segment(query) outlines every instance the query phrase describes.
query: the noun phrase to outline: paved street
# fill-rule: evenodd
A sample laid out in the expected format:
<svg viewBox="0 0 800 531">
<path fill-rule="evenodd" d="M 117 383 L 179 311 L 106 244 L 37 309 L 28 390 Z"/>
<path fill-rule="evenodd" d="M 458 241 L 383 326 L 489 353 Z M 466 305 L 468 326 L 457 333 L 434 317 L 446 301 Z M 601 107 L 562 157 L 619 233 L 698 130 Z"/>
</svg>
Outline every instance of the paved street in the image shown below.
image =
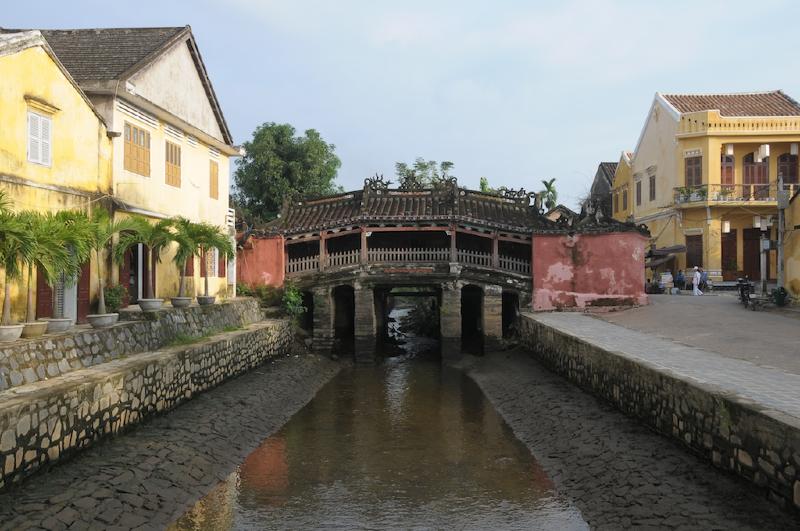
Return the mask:
<svg viewBox="0 0 800 531">
<path fill-rule="evenodd" d="M 545 369 L 520 349 L 509 352 L 492 354 L 473 361 L 476 365 L 470 373 L 522 442 L 530 449 L 562 494 L 572 499 L 593 529 L 739 529 L 800 529 L 800 520 L 784 512 L 767 500 L 763 492 L 739 478 L 716 469 L 676 444 Z"/>
<path fill-rule="evenodd" d="M 763 367 L 774 367 L 796 374 L 800 374 L 800 313 L 768 311 L 750 311 L 743 308 L 736 297 L 729 294 L 698 297 L 661 295 L 650 296 L 651 304 L 645 307 L 597 315 L 599 319 L 716 353 L 722 356 L 748 361 Z"/>
</svg>

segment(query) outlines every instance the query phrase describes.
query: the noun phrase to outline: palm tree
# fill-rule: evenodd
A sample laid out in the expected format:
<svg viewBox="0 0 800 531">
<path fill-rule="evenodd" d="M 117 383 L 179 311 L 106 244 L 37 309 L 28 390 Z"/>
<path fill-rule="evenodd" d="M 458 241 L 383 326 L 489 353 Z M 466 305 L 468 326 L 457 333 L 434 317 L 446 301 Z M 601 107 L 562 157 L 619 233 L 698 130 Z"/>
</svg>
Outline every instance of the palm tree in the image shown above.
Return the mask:
<svg viewBox="0 0 800 531">
<path fill-rule="evenodd" d="M 208 223 L 197 223 L 196 243 L 199 255 L 203 261 L 206 259 L 206 253 L 211 250 L 216 249 L 224 256 L 232 256 L 234 251 L 231 239 L 222 228 Z M 209 298 L 208 266 L 204 270 L 204 295 Z"/>
<path fill-rule="evenodd" d="M 548 180 L 542 180 L 545 189 L 540 192 L 543 196 L 545 207 L 549 210 L 557 206 L 557 201 L 558 195 L 554 185 L 556 179 L 554 178 Z"/>
<path fill-rule="evenodd" d="M 66 285 L 71 285 L 75 283 L 82 267 L 91 258 L 90 237 L 90 220 L 84 212 L 72 210 L 58 211 L 54 216 L 56 223 L 62 226 L 63 245 L 70 255 L 70 265 L 54 276 L 49 283 L 55 290 L 56 282 L 61 281 Z M 59 310 L 57 298 L 53 296 L 53 318 L 63 318 L 63 310 Z"/>
<path fill-rule="evenodd" d="M 174 219 L 174 226 L 173 240 L 177 245 L 176 253 L 172 260 L 178 268 L 180 277 L 178 297 L 184 297 L 185 289 L 185 279 L 186 267 L 188 260 L 193 259 L 198 254 L 198 245 L 197 240 L 203 233 L 204 228 L 202 226 L 182 217 L 178 217 Z"/>
<path fill-rule="evenodd" d="M 10 282 L 22 276 L 21 262 L 24 257 L 32 252 L 33 244 L 33 239 L 26 229 L 25 224 L 18 214 L 16 214 L 8 209 L 8 204 L 5 198 L 5 194 L 0 191 L 0 265 L 4 270 L 4 294 L 1 326 L 11 326 L 11 299 Z"/>
<path fill-rule="evenodd" d="M 106 313 L 103 270 L 104 254 L 107 250 L 112 255 L 113 240 L 116 235 L 128 231 L 135 230 L 138 226 L 137 221 L 132 218 L 124 218 L 114 221 L 106 210 L 99 208 L 93 212 L 90 227 L 90 247 L 96 256 L 98 279 L 98 308 L 97 313 L 102 315 Z M 123 247 L 123 254 L 127 247 Z"/>
<path fill-rule="evenodd" d="M 31 323 L 35 321 L 34 289 L 35 283 L 33 276 L 34 267 L 41 275 L 43 279 L 50 285 L 54 284 L 62 272 L 71 272 L 76 268 L 71 253 L 65 242 L 69 238 L 67 227 L 53 214 L 44 214 L 32 211 L 25 211 L 18 215 L 31 239 L 31 244 L 22 257 L 23 262 L 27 269 L 27 299 L 26 322 Z"/>
<path fill-rule="evenodd" d="M 162 250 L 173 240 L 172 228 L 174 221 L 170 219 L 163 219 L 153 223 L 142 217 L 136 216 L 131 218 L 133 222 L 130 232 L 123 233 L 114 249 L 114 257 L 117 262 L 122 262 L 127 249 L 135 244 L 143 244 L 146 249 L 146 264 L 152 264 L 160 262 Z M 155 299 L 154 290 L 152 279 L 153 275 L 152 270 L 146 280 L 146 289 L 147 299 Z"/>
</svg>

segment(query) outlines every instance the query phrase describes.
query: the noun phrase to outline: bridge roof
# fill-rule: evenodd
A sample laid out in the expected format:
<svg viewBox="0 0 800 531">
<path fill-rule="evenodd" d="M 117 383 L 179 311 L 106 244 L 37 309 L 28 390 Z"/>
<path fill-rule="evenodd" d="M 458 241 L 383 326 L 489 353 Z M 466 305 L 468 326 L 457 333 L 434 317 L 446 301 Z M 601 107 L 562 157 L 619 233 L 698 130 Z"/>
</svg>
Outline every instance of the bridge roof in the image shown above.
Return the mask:
<svg viewBox="0 0 800 531">
<path fill-rule="evenodd" d="M 290 235 L 363 225 L 420 223 L 425 224 L 468 224 L 491 229 L 525 234 L 575 231 L 564 222 L 555 222 L 546 218 L 541 208 L 541 198 L 536 194 L 520 190 L 502 190 L 497 193 L 485 193 L 459 187 L 455 179 L 449 179 L 429 188 L 402 188 L 392 189 L 380 178 L 365 179 L 364 189 L 315 199 L 285 202 L 280 217 L 267 226 L 268 232 Z M 580 232 L 619 230 L 636 230 L 635 226 L 607 220 L 595 223 L 581 222 Z"/>
</svg>

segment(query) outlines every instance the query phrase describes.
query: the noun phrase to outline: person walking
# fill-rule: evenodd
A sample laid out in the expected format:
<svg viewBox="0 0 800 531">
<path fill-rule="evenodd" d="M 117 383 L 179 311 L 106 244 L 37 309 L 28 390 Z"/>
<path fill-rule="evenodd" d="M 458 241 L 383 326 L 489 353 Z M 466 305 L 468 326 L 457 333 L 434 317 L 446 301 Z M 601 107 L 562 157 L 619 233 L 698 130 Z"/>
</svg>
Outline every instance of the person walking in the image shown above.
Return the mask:
<svg viewBox="0 0 800 531">
<path fill-rule="evenodd" d="M 703 295 L 702 291 L 698 288 L 701 282 L 701 274 L 698 267 L 695 265 L 692 279 L 693 291 L 693 296 L 699 296 Z"/>
</svg>

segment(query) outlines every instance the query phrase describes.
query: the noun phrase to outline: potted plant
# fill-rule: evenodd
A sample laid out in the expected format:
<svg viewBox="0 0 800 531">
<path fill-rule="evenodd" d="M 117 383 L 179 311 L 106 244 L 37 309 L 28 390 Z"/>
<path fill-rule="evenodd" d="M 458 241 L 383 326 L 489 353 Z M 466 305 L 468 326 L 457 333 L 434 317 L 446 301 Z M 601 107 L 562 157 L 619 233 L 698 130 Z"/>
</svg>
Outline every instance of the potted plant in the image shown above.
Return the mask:
<svg viewBox="0 0 800 531">
<path fill-rule="evenodd" d="M 179 271 L 179 278 L 180 276 L 178 295 L 171 298 L 172 307 L 181 308 L 191 305 L 192 297 L 185 295 L 186 266 L 189 260 L 193 260 L 198 251 L 197 238 L 202 233 L 203 227 L 183 217 L 177 217 L 174 221 L 174 225 L 173 240 L 177 245 L 176 251 L 173 260 Z"/>
<path fill-rule="evenodd" d="M 22 272 L 20 265 L 22 256 L 30 251 L 32 244 L 32 239 L 25 229 L 25 225 L 17 214 L 10 211 L 4 193 L 0 192 L 0 264 L 4 271 L 4 294 L 2 310 L 2 321 L 0 321 L 0 341 L 11 341 L 19 339 L 25 325 L 12 323 L 11 314 L 11 281 L 18 279 Z"/>
<path fill-rule="evenodd" d="M 44 334 L 48 328 L 49 322 L 45 320 L 36 321 L 36 310 L 34 302 L 35 281 L 34 276 L 34 268 L 49 285 L 53 285 L 61 272 L 73 272 L 76 268 L 69 249 L 65 243 L 69 236 L 66 232 L 67 228 L 58 217 L 51 214 L 44 214 L 26 210 L 18 215 L 31 239 L 31 244 L 22 258 L 23 263 L 27 270 L 27 287 L 26 316 L 22 336 L 27 338 L 38 337 Z"/>
<path fill-rule="evenodd" d="M 174 221 L 170 219 L 164 219 L 151 223 L 145 218 L 137 216 L 129 218 L 133 221 L 129 232 L 123 233 L 119 240 L 119 244 L 114 249 L 114 257 L 117 262 L 124 260 L 125 251 L 134 244 L 142 244 L 146 250 L 146 263 L 154 265 L 160 261 L 162 252 L 165 246 L 169 244 L 173 237 L 171 229 Z M 138 301 L 141 311 L 156 311 L 161 308 L 164 300 L 155 297 L 152 277 L 155 271 L 151 271 L 147 276 L 145 284 L 147 297 Z"/>
<path fill-rule="evenodd" d="M 138 224 L 133 218 L 124 218 L 114 221 L 107 211 L 98 207 L 93 213 L 90 225 L 90 236 L 89 243 L 91 251 L 95 254 L 98 279 L 98 300 L 97 313 L 88 315 L 87 318 L 92 327 L 99 328 L 110 326 L 118 321 L 119 316 L 118 312 L 119 304 L 109 313 L 106 304 L 106 293 L 103 270 L 103 265 L 106 259 L 106 252 L 113 256 L 113 238 L 124 231 L 137 229 Z M 123 253 L 128 248 L 124 247 Z"/>
<path fill-rule="evenodd" d="M 678 202 L 685 202 L 689 200 L 692 191 L 690 187 L 681 187 L 677 189 L 678 195 Z"/>
<path fill-rule="evenodd" d="M 90 258 L 89 239 L 89 220 L 84 212 L 69 210 L 57 212 L 54 216 L 57 222 L 63 229 L 63 243 L 69 254 L 70 258 L 69 266 L 55 275 L 48 283 L 55 293 L 57 285 L 61 283 L 65 286 L 71 286 L 76 282 L 82 265 Z M 66 331 L 73 325 L 73 319 L 64 317 L 63 308 L 58 303 L 57 297 L 53 296 L 53 317 L 41 319 L 48 322 L 47 333 L 54 333 Z"/>
<path fill-rule="evenodd" d="M 697 188 L 696 187 L 695 193 L 697 198 L 702 201 L 705 201 L 708 195 L 708 188 L 705 186 L 701 186 Z"/>
<path fill-rule="evenodd" d="M 228 256 L 232 255 L 234 251 L 231 239 L 222 228 L 206 223 L 201 223 L 197 225 L 196 242 L 201 259 L 206 261 L 208 252 L 215 249 L 223 256 Z M 213 304 L 215 301 L 215 296 L 209 295 L 209 284 L 208 273 L 209 267 L 204 267 L 204 295 L 197 297 L 198 304 L 203 305 Z"/>
</svg>

